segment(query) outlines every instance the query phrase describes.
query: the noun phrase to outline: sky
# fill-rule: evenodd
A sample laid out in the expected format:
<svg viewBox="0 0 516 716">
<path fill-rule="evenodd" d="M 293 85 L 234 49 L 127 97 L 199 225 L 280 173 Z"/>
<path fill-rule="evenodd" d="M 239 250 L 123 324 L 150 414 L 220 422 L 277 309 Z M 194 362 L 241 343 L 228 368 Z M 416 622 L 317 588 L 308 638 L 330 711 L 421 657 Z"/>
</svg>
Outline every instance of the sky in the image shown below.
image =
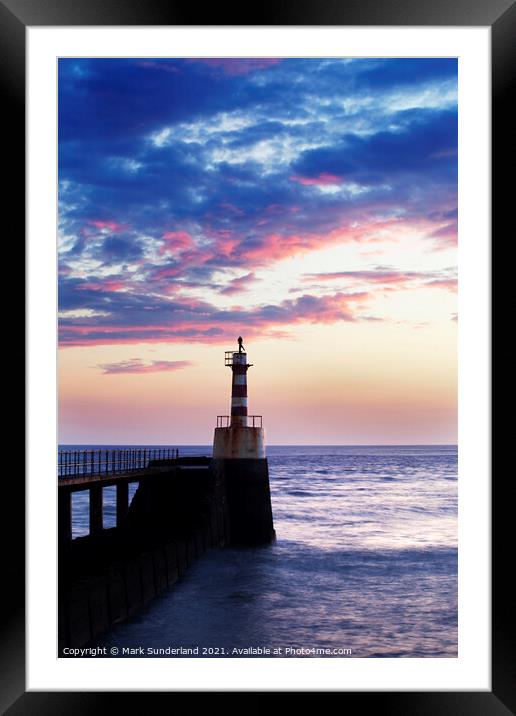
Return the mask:
<svg viewBox="0 0 516 716">
<path fill-rule="evenodd" d="M 168 59 L 158 58 L 82 59 L 59 59 L 58 153 L 59 167 L 59 442 L 66 444 L 211 444 L 217 415 L 230 413 L 231 372 L 224 364 L 224 351 L 232 349 L 241 334 L 252 366 L 248 372 L 249 413 L 262 415 L 269 444 L 403 444 L 456 443 L 457 437 L 457 63 L 455 59 L 229 58 Z"/>
</svg>

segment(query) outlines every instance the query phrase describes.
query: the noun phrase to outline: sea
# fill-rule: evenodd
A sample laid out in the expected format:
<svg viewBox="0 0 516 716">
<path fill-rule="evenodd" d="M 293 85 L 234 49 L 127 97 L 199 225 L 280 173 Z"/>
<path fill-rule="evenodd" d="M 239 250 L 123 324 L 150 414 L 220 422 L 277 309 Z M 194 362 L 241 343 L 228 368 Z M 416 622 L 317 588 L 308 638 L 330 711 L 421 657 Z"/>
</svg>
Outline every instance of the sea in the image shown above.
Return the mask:
<svg viewBox="0 0 516 716">
<path fill-rule="evenodd" d="M 133 617 L 96 642 L 97 646 L 116 647 L 120 656 L 208 658 L 278 658 L 457 657 L 457 446 L 290 446 L 268 446 L 268 454 L 273 514 L 277 538 L 273 545 L 252 549 L 212 549 L 200 558 L 174 586 Z M 75 493 L 73 505 L 73 536 L 88 533 L 88 493 Z M 115 496 L 113 488 L 104 488 L 105 527 L 115 525 Z M 180 455 L 211 455 L 211 446 L 178 446 Z M 68 449 L 120 448 L 124 446 L 62 446 Z"/>
</svg>

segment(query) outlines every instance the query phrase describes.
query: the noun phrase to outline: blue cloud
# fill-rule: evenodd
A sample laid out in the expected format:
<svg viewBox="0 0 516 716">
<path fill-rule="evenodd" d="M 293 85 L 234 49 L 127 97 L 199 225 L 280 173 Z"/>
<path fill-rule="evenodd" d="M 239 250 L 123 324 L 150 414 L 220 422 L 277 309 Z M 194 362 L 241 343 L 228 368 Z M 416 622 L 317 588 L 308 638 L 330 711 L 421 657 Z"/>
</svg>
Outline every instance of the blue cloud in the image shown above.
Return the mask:
<svg viewBox="0 0 516 716">
<path fill-rule="evenodd" d="M 344 136 L 340 145 L 305 152 L 293 168 L 298 172 L 312 177 L 324 172 L 351 177 L 361 181 L 374 184 L 396 180 L 399 176 L 418 175 L 423 185 L 430 177 L 451 184 L 456 179 L 457 114 L 455 110 L 450 111 L 421 110 L 402 113 L 401 122 L 405 125 L 402 130 L 382 131 L 367 137 L 362 137 L 350 134 Z M 406 123 L 408 116 L 412 121 Z M 392 120 L 396 122 L 396 114 Z"/>
<path fill-rule="evenodd" d="M 203 283 L 207 291 L 220 294 L 220 272 L 226 272 L 229 281 L 252 272 L 256 267 L 291 254 L 300 245 L 305 251 L 320 246 L 320 237 L 358 222 L 368 223 L 399 215 L 436 223 L 430 241 L 449 245 L 456 221 L 457 121 L 457 62 L 453 59 L 287 59 L 273 63 L 260 60 L 116 59 L 67 59 L 59 60 L 59 216 L 61 236 L 60 263 L 60 302 L 65 311 L 92 311 L 99 326 L 114 320 L 144 327 L 157 316 L 174 314 L 174 294 L 182 287 Z M 77 313 L 61 320 L 64 332 L 82 321 L 93 320 Z M 163 236 L 180 232 L 183 242 L 164 244 Z M 215 310 L 208 302 L 198 310 L 212 317 Z M 200 335 L 211 335 L 206 327 L 196 327 Z"/>
</svg>

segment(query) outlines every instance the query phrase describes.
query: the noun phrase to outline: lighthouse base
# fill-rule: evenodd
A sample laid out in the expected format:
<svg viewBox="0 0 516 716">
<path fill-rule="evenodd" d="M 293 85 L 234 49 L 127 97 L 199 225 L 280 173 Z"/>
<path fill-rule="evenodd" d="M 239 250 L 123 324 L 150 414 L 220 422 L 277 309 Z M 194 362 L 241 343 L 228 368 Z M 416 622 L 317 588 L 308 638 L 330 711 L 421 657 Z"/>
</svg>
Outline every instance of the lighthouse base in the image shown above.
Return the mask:
<svg viewBox="0 0 516 716">
<path fill-rule="evenodd" d="M 269 481 L 268 462 L 266 458 L 257 459 L 249 458 L 214 458 L 212 462 L 213 468 L 224 486 L 226 501 L 226 516 L 228 521 L 227 536 L 229 546 L 254 546 L 271 543 L 275 538 L 270 493 Z"/>
<path fill-rule="evenodd" d="M 238 426 L 215 428 L 213 448 L 213 456 L 215 459 L 224 458 L 233 458 L 231 459 L 244 458 L 265 459 L 265 432 L 263 428 Z"/>
</svg>

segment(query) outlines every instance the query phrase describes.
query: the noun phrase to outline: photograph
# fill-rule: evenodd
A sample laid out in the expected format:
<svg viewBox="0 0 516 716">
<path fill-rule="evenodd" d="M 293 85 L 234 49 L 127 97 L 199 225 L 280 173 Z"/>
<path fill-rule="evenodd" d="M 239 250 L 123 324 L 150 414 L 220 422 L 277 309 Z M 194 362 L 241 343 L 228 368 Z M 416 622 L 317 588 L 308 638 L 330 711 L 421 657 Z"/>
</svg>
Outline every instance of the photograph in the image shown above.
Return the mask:
<svg viewBox="0 0 516 716">
<path fill-rule="evenodd" d="M 58 659 L 124 658 L 169 659 L 458 659 L 458 270 L 458 163 L 459 63 L 456 56 L 135 57 L 61 56 L 57 57 L 58 385 L 57 505 Z"/>
<path fill-rule="evenodd" d="M 516 0 L 435 2 L 385 0 L 381 3 L 275 3 L 248 12 L 216 5 L 205 11 L 169 0 L 0 1 L 0 63 L 7 178 L 4 191 L 6 245 L 21 256 L 6 263 L 14 277 L 25 266 L 24 320 L 14 322 L 16 304 L 7 312 L 11 367 L 24 369 L 25 395 L 9 402 L 25 409 L 25 456 L 11 449 L 17 465 L 4 479 L 4 598 L 0 636 L 0 711 L 8 716 L 110 713 L 125 706 L 152 714 L 177 708 L 177 693 L 336 692 L 341 707 L 404 716 L 505 715 L 516 712 L 510 571 L 512 480 L 497 469 L 492 417 L 492 251 L 510 231 L 514 54 Z M 10 369 L 7 386 L 18 384 Z"/>
</svg>

